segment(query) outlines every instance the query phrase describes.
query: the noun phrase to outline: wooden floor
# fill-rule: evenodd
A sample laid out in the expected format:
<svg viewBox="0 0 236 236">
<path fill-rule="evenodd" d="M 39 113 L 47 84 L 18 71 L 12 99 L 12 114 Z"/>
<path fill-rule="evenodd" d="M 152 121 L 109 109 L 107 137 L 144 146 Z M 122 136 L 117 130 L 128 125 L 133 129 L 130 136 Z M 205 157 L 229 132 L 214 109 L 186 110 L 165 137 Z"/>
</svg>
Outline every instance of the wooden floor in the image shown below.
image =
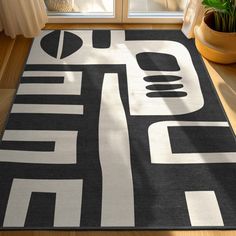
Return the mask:
<svg viewBox="0 0 236 236">
<path fill-rule="evenodd" d="M 7 37 L 2 33 L 0 33 L 0 131 L 3 132 L 4 127 L 19 81 L 20 74 L 22 73 L 27 56 L 29 52 L 32 41 L 31 39 L 26 39 L 20 36 L 13 40 Z M 6 232 L 0 232 L 0 236 L 104 236 L 108 235 L 111 236 L 187 236 L 236 236 L 236 231 L 146 231 L 148 232 L 140 231 L 125 231 L 117 232 L 119 231 L 107 232 L 75 232 L 31 231 L 18 231 L 10 232 L 4 231 Z M 206 65 L 221 101 L 235 133 L 236 133 L 236 64 L 224 66 L 212 63 L 205 60 Z M 147 24 L 98 24 L 62 24 L 58 25 L 52 24 L 48 24 L 45 29 L 89 29 L 98 28 L 102 29 L 106 28 L 113 29 L 173 29 L 179 29 L 181 25 L 169 25 Z"/>
</svg>

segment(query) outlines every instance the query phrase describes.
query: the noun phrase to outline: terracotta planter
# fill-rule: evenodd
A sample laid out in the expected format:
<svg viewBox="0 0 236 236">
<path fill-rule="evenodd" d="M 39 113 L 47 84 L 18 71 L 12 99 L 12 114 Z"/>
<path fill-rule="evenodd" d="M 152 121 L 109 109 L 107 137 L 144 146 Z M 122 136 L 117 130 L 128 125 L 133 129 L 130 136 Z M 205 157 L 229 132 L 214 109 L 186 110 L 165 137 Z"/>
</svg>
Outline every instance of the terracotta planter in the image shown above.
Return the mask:
<svg viewBox="0 0 236 236">
<path fill-rule="evenodd" d="M 45 4 L 46 4 L 48 10 L 50 11 L 65 12 L 69 12 L 73 11 L 74 4 L 74 0 L 45 0 Z"/>
<path fill-rule="evenodd" d="M 195 30 L 195 40 L 196 46 L 198 50 L 201 54 L 202 56 L 211 61 L 222 64 L 227 64 L 236 63 L 236 33 L 229 33 L 219 32 L 214 30 L 209 26 L 211 26 L 212 18 L 212 14 L 205 16 L 200 26 L 196 26 L 194 32 Z"/>
</svg>

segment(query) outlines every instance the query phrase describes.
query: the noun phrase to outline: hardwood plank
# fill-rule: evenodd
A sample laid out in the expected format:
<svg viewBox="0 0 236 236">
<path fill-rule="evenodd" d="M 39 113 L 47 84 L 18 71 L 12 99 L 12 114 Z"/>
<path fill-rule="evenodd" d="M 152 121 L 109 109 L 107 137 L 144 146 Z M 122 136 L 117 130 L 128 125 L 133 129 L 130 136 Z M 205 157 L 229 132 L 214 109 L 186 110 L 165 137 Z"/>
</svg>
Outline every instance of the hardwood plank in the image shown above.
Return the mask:
<svg viewBox="0 0 236 236">
<path fill-rule="evenodd" d="M 186 231 L 16 231 L 12 231 L 0 232 L 0 236 L 234 236 L 236 235 L 236 231 L 221 231 L 217 230 L 213 231 L 214 230 L 208 231 L 188 231 L 184 230 Z"/>
<path fill-rule="evenodd" d="M 2 32 L 3 33 L 0 33 L 0 66 L 0 81 L 1 79 L 3 74 L 6 68 L 7 64 L 8 61 L 12 51 L 15 41 L 15 40 L 8 37 Z"/>
<path fill-rule="evenodd" d="M 226 65 L 222 65 L 207 61 L 205 58 L 204 61 L 206 65 L 212 80 L 220 99 L 225 111 L 233 129 L 235 134 L 236 134 L 236 64 Z"/>
<path fill-rule="evenodd" d="M 27 39 L 21 36 L 17 36 L 13 47 L 12 52 L 8 60 L 6 57 L 7 64 L 4 72 L 0 81 L 0 89 L 13 89 L 17 88 L 19 81 L 20 74 L 22 73 L 25 63 L 27 57 L 32 43 L 32 39 Z"/>
<path fill-rule="evenodd" d="M 0 89 L 0 137 L 5 125 L 6 120 L 8 116 L 9 110 L 11 106 L 16 90 L 14 89 Z"/>
</svg>

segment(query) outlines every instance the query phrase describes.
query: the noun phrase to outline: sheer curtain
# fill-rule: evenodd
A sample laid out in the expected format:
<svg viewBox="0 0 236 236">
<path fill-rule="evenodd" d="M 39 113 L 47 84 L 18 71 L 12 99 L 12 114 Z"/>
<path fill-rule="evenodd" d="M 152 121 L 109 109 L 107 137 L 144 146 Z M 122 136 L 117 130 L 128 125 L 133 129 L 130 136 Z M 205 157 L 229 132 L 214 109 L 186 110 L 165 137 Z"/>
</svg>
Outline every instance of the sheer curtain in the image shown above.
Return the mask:
<svg viewBox="0 0 236 236">
<path fill-rule="evenodd" d="M 187 7 L 185 11 L 184 21 L 182 29 L 183 33 L 189 38 L 194 38 L 194 28 L 196 25 L 200 25 L 205 11 L 203 6 L 201 2 L 203 1 L 199 0 L 189 0 Z"/>
<path fill-rule="evenodd" d="M 0 0 L 0 31 L 4 30 L 5 34 L 14 39 L 18 34 L 24 35 L 26 37 L 34 37 L 40 33 L 41 28 L 43 28 L 48 19 L 44 2 L 44 0 Z"/>
</svg>

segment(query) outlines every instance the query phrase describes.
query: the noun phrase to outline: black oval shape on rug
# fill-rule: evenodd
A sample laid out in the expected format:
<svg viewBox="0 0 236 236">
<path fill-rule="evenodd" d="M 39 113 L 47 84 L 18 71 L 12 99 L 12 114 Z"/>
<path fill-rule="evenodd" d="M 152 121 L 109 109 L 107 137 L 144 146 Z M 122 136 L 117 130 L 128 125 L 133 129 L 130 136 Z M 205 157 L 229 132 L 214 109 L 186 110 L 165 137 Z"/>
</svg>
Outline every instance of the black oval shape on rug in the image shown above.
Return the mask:
<svg viewBox="0 0 236 236">
<path fill-rule="evenodd" d="M 77 51 L 82 47 L 83 43 L 82 39 L 78 36 L 70 32 L 65 31 L 65 32 L 57 30 L 50 33 L 48 34 L 42 38 L 41 43 L 40 43 L 43 50 L 49 55 L 55 58 L 58 58 L 63 59 L 71 55 Z M 61 38 L 63 39 L 62 46 L 62 50 L 60 53 L 59 49 L 60 39 Z M 65 35 L 61 37 L 62 32 Z"/>
</svg>

